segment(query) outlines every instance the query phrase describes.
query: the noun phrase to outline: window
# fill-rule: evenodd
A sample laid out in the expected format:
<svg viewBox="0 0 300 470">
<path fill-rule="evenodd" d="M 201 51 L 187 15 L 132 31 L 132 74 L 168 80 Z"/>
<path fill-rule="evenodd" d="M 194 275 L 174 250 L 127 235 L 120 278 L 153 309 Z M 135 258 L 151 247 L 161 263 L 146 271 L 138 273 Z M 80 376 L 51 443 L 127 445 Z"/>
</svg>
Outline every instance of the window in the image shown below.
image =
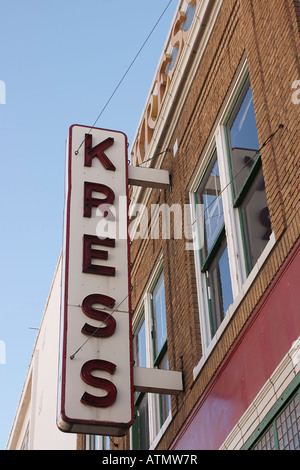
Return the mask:
<svg viewBox="0 0 300 470">
<path fill-rule="evenodd" d="M 190 187 L 190 196 L 193 207 L 192 212 L 192 223 L 197 225 L 198 237 L 194 246 L 198 288 L 201 334 L 204 348 L 207 348 L 221 325 L 231 305 L 239 294 L 249 275 L 267 246 L 272 233 L 262 166 L 251 85 L 248 74 L 244 65 L 237 81 L 223 107 L 215 126 L 214 135 L 207 144 L 207 150 L 199 159 L 199 164 Z"/>
<path fill-rule="evenodd" d="M 294 380 L 277 403 L 270 411 L 261 424 L 246 443 L 243 449 L 260 450 L 300 450 L 300 399 L 299 376 L 294 379 Z"/>
<path fill-rule="evenodd" d="M 144 312 L 143 312 L 141 320 L 137 330 L 135 333 L 133 340 L 133 349 L 134 361 L 134 365 L 138 367 L 147 367 L 146 352 L 146 338 Z"/>
<path fill-rule="evenodd" d="M 148 412 L 149 414 L 148 400 L 148 396 L 147 394 L 135 392 L 135 421 L 133 426 L 132 441 L 134 449 L 144 450 L 149 449 L 150 441 Z M 140 319 L 133 338 L 133 350 L 134 366 L 139 367 L 147 367 L 147 357 L 146 338 L 145 315 L 143 310 L 140 316 Z"/>
<path fill-rule="evenodd" d="M 167 340 L 166 310 L 164 278 L 163 272 L 159 277 L 157 282 L 151 294 L 152 319 L 153 327 L 152 333 L 153 341 L 153 365 L 158 368 L 163 369 L 168 369 Z M 162 395 L 158 397 L 159 405 L 156 408 L 158 414 L 157 419 L 160 428 L 163 424 L 168 416 L 171 407 L 170 404 L 170 397 L 166 395 Z"/>
<path fill-rule="evenodd" d="M 164 369 L 168 369 L 167 338 L 166 310 L 164 278 L 162 268 L 156 274 L 146 291 L 138 313 L 135 317 L 133 332 L 133 346 L 134 366 L 141 367 L 155 367 Z M 135 392 L 135 420 L 132 430 L 132 448 L 144 450 L 149 448 L 159 433 L 163 425 L 166 421 L 170 412 L 170 397 L 166 395 L 147 394 L 140 392 Z"/>
<path fill-rule="evenodd" d="M 86 438 L 86 449 L 89 450 L 110 450 L 110 438 L 109 436 L 91 435 L 87 435 Z"/>
<path fill-rule="evenodd" d="M 151 304 L 153 328 L 152 332 L 153 342 L 153 355 L 154 365 L 160 367 L 162 360 L 162 355 L 165 354 L 167 338 L 166 315 L 165 295 L 164 280 L 163 274 L 161 274 L 151 294 Z"/>
<path fill-rule="evenodd" d="M 203 207 L 202 211 L 203 217 L 199 224 L 203 225 L 200 256 L 202 273 L 205 273 L 205 279 L 208 303 L 209 319 L 209 328 L 211 333 L 211 337 L 213 337 L 233 299 L 230 276 L 228 254 L 225 230 L 224 218 L 219 170 L 216 149 L 214 151 L 199 189 L 196 193 L 196 203 Z"/>
<path fill-rule="evenodd" d="M 300 450 L 300 415 L 299 398 L 297 394 L 292 400 L 273 422 L 269 429 L 267 431 L 258 441 L 253 448 L 253 450 Z"/>
<path fill-rule="evenodd" d="M 242 237 L 244 242 L 245 264 L 247 275 L 250 272 L 269 240 L 271 233 L 271 227 L 264 181 L 262 170 L 261 159 L 259 153 L 259 146 L 253 102 L 252 92 L 249 80 L 247 80 L 230 116 L 226 126 L 226 134 L 228 142 L 229 152 L 229 162 L 233 203 L 234 208 L 238 209 L 240 216 Z"/>
<path fill-rule="evenodd" d="M 136 412 L 135 421 L 132 431 L 133 433 L 133 437 L 132 442 L 134 450 L 145 450 L 149 449 L 150 443 L 149 415 L 148 394 L 140 394 L 135 403 L 135 408 Z"/>
</svg>

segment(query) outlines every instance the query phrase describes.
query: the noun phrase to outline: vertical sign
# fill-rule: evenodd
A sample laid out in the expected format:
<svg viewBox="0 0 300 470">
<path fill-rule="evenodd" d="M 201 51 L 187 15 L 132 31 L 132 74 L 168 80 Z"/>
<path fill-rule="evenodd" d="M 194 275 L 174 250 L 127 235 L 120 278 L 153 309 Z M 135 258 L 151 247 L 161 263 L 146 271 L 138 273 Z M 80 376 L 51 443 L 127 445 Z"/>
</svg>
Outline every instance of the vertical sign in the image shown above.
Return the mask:
<svg viewBox="0 0 300 470">
<path fill-rule="evenodd" d="M 64 242 L 62 260 L 61 341 L 57 424 L 60 430 L 67 432 L 120 436 L 125 434 L 133 422 L 133 381 L 131 331 L 129 241 L 128 236 L 128 180 L 127 137 L 121 132 L 75 125 L 70 128 L 67 147 L 66 190 L 64 222 Z M 113 222 L 115 230 L 99 234 L 99 228 L 104 227 L 103 221 L 108 224 Z M 126 229 L 121 226 L 125 219 Z"/>
</svg>

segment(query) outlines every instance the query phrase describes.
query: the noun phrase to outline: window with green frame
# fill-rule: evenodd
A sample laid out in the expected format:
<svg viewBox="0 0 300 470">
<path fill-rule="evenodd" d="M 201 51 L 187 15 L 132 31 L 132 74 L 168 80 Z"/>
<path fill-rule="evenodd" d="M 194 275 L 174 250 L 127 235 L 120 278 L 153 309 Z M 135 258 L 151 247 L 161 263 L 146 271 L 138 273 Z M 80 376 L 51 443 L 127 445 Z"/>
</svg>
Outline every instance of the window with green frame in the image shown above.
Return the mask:
<svg viewBox="0 0 300 470">
<path fill-rule="evenodd" d="M 228 147 L 229 161 L 229 166 L 231 177 L 230 181 L 234 208 L 239 211 L 241 229 L 244 246 L 246 271 L 249 274 L 266 245 L 272 232 L 261 160 L 254 108 L 252 92 L 248 76 L 235 103 L 232 111 L 226 123 L 226 134 Z"/>
<path fill-rule="evenodd" d="M 149 419 L 148 415 L 149 411 L 148 400 L 148 395 L 141 392 L 135 392 L 135 420 L 132 429 L 132 446 L 134 450 L 145 450 L 149 449 L 150 442 L 149 425 Z M 134 332 L 133 341 L 133 352 L 134 366 L 139 367 L 147 367 L 147 359 L 146 336 L 145 314 L 143 309 L 138 324 Z"/>
<path fill-rule="evenodd" d="M 196 193 L 196 203 L 201 205 L 203 217 L 200 223 L 203 225 L 200 255 L 201 271 L 205 273 L 209 315 L 209 324 L 211 337 L 213 337 L 223 319 L 226 312 L 233 300 L 226 238 L 220 179 L 219 169 L 216 150 L 214 150 L 207 169 Z"/>
<path fill-rule="evenodd" d="M 242 450 L 300 450 L 300 375 L 297 376 L 276 404 L 271 410 L 251 437 L 244 446 Z"/>
<path fill-rule="evenodd" d="M 190 199 L 193 204 L 192 215 L 192 224 L 196 223 L 198 238 L 194 241 L 201 335 L 203 348 L 207 348 L 221 325 L 235 299 L 239 296 L 246 281 L 268 244 L 270 249 L 274 240 L 272 233 L 261 157 L 251 84 L 248 71 L 245 62 L 223 105 L 221 114 L 214 126 L 214 133 L 205 148 L 205 152 L 199 157 L 199 164 L 195 170 L 195 175 L 190 186 Z"/>
<path fill-rule="evenodd" d="M 138 367 L 154 367 L 168 369 L 167 340 L 166 309 L 164 280 L 163 271 L 161 268 L 154 283 L 146 294 L 145 301 L 134 330 L 133 341 L 133 351 L 134 365 Z M 148 449 L 164 423 L 170 412 L 170 396 L 149 394 L 141 392 L 135 392 L 135 420 L 132 429 L 132 448 L 135 450 L 144 450 Z"/>
<path fill-rule="evenodd" d="M 168 369 L 167 338 L 166 309 L 165 294 L 164 277 L 163 272 L 161 272 L 151 292 L 151 303 L 152 323 L 153 327 L 151 335 L 153 340 L 153 366 L 162 369 Z M 159 427 L 164 423 L 169 413 L 171 407 L 170 404 L 170 396 L 166 395 L 159 395 L 158 417 Z"/>
</svg>

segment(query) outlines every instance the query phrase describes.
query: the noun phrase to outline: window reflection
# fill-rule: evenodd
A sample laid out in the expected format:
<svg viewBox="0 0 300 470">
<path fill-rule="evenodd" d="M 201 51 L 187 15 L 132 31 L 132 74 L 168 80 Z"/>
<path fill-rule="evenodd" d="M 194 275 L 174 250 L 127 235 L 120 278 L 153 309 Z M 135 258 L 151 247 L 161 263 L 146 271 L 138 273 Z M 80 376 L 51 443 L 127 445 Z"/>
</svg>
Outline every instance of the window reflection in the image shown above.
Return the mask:
<svg viewBox="0 0 300 470">
<path fill-rule="evenodd" d="M 228 252 L 226 243 L 223 242 L 208 272 L 209 278 L 209 283 L 211 291 L 212 317 L 211 331 L 213 336 L 223 319 L 227 310 L 233 301 L 233 296 L 232 292 L 229 265 Z"/>
<path fill-rule="evenodd" d="M 228 133 L 230 148 L 230 161 L 232 173 L 232 179 L 234 198 L 234 207 L 239 209 L 241 218 L 242 235 L 245 251 L 245 264 L 248 275 L 255 264 L 270 238 L 271 232 L 271 226 L 261 160 L 258 150 L 259 146 L 254 107 L 251 87 L 248 79 L 243 91 L 240 96 L 236 104 L 228 123 Z"/>
<path fill-rule="evenodd" d="M 151 285 L 145 297 L 144 307 L 139 316 L 139 320 L 134 332 L 133 343 L 133 351 L 134 365 L 137 367 L 153 367 L 163 369 L 168 369 L 167 333 L 166 312 L 165 289 L 163 269 L 160 269 L 155 283 Z M 132 445 L 133 449 L 148 449 L 150 445 L 150 435 L 152 440 L 156 437 L 169 414 L 171 407 L 171 402 L 170 397 L 166 395 L 152 394 L 136 391 L 134 395 L 135 407 L 135 419 L 132 429 Z"/>
<path fill-rule="evenodd" d="M 148 396 L 144 395 L 138 407 L 138 411 L 137 411 L 139 423 L 139 431 L 138 429 L 139 437 L 138 435 L 139 442 L 139 446 L 140 450 L 145 450 L 149 449 L 150 441 L 149 428 L 148 405 Z"/>
<path fill-rule="evenodd" d="M 161 275 L 153 292 L 153 304 L 155 327 L 155 352 L 156 356 L 158 355 L 166 341 L 167 337 L 166 314 L 165 297 L 164 279 L 163 275 Z"/>
<path fill-rule="evenodd" d="M 147 366 L 146 357 L 146 343 L 145 322 L 143 318 L 139 326 L 138 330 L 135 334 L 133 341 L 133 352 L 135 364 L 135 366 L 140 367 L 145 367 Z"/>
<path fill-rule="evenodd" d="M 248 254 L 250 268 L 253 267 L 263 250 L 271 235 L 271 226 L 264 181 L 261 167 L 259 172 L 253 181 L 247 194 L 241 205 L 241 212 L 243 220 L 245 236 L 245 241 Z"/>
<path fill-rule="evenodd" d="M 216 149 L 212 156 L 205 175 L 198 191 L 198 202 L 203 205 L 204 221 L 204 240 L 201 240 L 203 244 L 201 251 L 201 264 L 202 272 L 205 273 L 207 289 L 209 317 L 209 326 L 212 338 L 221 323 L 229 307 L 233 301 L 233 297 L 230 271 L 223 209 L 221 185 L 217 155 Z"/>
<path fill-rule="evenodd" d="M 240 192 L 245 181 L 251 170 L 259 149 L 259 145 L 254 108 L 251 86 L 249 86 L 239 108 L 233 113 L 229 122 L 231 158 L 233 178 L 236 195 Z"/>
<path fill-rule="evenodd" d="M 208 172 L 207 177 L 204 179 L 203 188 L 200 192 L 199 199 L 200 204 L 203 204 L 204 220 L 204 240 L 203 255 L 206 257 L 213 246 L 223 226 L 224 222 L 223 208 L 221 194 L 220 179 L 218 163 L 215 151 L 212 161 L 212 168 Z"/>
</svg>

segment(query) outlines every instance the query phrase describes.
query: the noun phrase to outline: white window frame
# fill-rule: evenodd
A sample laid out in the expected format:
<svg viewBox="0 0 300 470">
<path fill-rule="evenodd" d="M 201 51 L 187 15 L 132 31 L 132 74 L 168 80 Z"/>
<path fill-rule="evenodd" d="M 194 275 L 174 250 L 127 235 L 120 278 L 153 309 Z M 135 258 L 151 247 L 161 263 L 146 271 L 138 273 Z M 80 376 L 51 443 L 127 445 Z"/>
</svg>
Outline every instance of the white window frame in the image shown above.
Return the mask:
<svg viewBox="0 0 300 470">
<path fill-rule="evenodd" d="M 225 224 L 228 248 L 232 287 L 233 294 L 233 298 L 236 298 L 246 278 L 246 272 L 242 257 L 240 255 L 244 250 L 241 235 L 241 230 L 240 221 L 238 215 L 238 211 L 233 208 L 231 190 L 229 182 L 231 178 L 229 168 L 227 151 L 226 150 L 226 129 L 225 125 L 219 124 L 215 133 L 214 137 L 216 145 L 218 158 L 221 184 L 221 188 L 223 188 L 222 197 Z"/>
<path fill-rule="evenodd" d="M 195 194 L 199 188 L 199 184 L 205 173 L 209 161 L 215 148 L 217 152 L 222 194 L 222 200 L 230 269 L 233 298 L 233 302 L 226 312 L 223 320 L 213 338 L 210 337 L 210 329 L 207 292 L 205 276 L 201 271 L 199 252 L 199 239 L 195 246 L 194 251 L 200 322 L 200 328 L 203 350 L 203 355 L 200 361 L 194 369 L 194 379 L 196 378 L 236 309 L 252 283 L 263 263 L 275 244 L 275 236 L 273 232 L 261 255 L 247 277 L 246 266 L 244 260 L 244 249 L 239 215 L 238 210 L 233 207 L 230 180 L 229 160 L 227 152 L 226 131 L 226 121 L 244 82 L 249 74 L 246 59 L 244 58 L 237 72 L 236 77 L 225 100 L 222 108 L 216 120 L 214 128 L 189 186 L 189 192 L 192 224 L 197 218 L 195 206 Z"/>
<path fill-rule="evenodd" d="M 133 332 L 138 326 L 144 314 L 145 328 L 146 354 L 146 360 L 147 368 L 154 368 L 154 356 L 152 336 L 152 332 L 154 327 L 153 323 L 152 308 L 152 292 L 155 285 L 159 278 L 163 273 L 163 268 L 162 255 L 161 255 L 152 272 L 149 280 L 147 284 L 143 295 L 135 311 L 133 322 Z M 149 449 L 154 449 L 163 435 L 172 418 L 171 415 L 171 408 L 167 418 L 161 426 L 160 421 L 160 413 L 159 394 L 148 393 L 149 429 Z M 132 430 L 131 432 L 131 449 L 132 447 Z"/>
</svg>

